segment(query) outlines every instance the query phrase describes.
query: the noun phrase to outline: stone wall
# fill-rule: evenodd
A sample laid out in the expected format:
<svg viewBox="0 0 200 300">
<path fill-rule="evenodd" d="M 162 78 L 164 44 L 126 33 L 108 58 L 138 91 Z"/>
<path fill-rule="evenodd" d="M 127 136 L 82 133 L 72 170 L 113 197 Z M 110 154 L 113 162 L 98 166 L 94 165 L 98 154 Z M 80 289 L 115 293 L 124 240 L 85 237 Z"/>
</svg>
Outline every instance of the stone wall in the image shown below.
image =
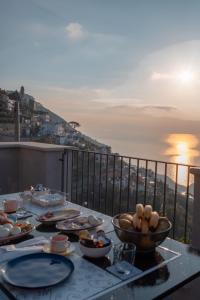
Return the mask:
<svg viewBox="0 0 200 300">
<path fill-rule="evenodd" d="M 73 147 L 67 147 L 56 145 L 40 143 L 28 142 L 23 142 L 19 143 L 13 142 L 0 142 L 0 194 L 12 193 L 22 191 L 26 189 L 30 186 L 39 183 L 43 184 L 48 187 L 52 189 L 61 190 L 61 161 L 59 160 L 62 156 L 64 149 L 70 149 Z"/>
</svg>

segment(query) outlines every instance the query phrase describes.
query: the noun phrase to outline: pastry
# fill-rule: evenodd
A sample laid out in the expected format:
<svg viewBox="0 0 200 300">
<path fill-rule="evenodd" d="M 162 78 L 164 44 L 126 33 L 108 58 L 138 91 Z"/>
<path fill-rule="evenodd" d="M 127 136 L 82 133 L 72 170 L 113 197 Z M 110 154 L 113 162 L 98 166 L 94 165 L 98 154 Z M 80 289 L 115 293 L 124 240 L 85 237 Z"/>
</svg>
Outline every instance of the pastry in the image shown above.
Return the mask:
<svg viewBox="0 0 200 300">
<path fill-rule="evenodd" d="M 132 229 L 132 222 L 126 219 L 119 219 L 119 222 L 120 228 L 125 229 Z"/>
<path fill-rule="evenodd" d="M 148 221 L 150 219 L 152 211 L 152 206 L 150 205 L 145 205 L 144 210 L 144 216 Z"/>
<path fill-rule="evenodd" d="M 144 219 L 142 219 L 141 224 L 141 232 L 145 234 L 149 232 L 149 227 L 148 222 Z"/>
<path fill-rule="evenodd" d="M 136 213 L 139 218 L 142 218 L 143 217 L 144 209 L 143 204 L 137 204 L 136 207 Z"/>
<path fill-rule="evenodd" d="M 134 228 L 139 231 L 141 230 L 141 220 L 136 213 L 133 215 L 133 219 L 132 223 Z"/>
<path fill-rule="evenodd" d="M 125 214 L 120 215 L 119 219 L 123 219 L 127 220 L 131 222 L 133 221 L 133 216 L 127 213 L 123 213 Z"/>
<path fill-rule="evenodd" d="M 150 229 L 154 229 L 155 230 L 157 228 L 159 220 L 159 216 L 157 212 L 155 210 L 153 213 L 152 211 L 151 217 L 149 223 L 149 225 Z"/>
</svg>

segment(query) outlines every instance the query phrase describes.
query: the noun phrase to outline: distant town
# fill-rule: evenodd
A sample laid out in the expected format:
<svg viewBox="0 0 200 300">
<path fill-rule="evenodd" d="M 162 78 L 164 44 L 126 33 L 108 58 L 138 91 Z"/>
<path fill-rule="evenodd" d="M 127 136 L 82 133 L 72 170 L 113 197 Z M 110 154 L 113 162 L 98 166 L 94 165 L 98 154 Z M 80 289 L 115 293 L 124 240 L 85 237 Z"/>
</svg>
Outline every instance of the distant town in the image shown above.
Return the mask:
<svg viewBox="0 0 200 300">
<path fill-rule="evenodd" d="M 34 141 L 50 143 L 62 145 L 73 146 L 83 150 L 95 151 L 107 154 L 111 153 L 111 147 L 95 140 L 77 130 L 81 125 L 75 121 L 67 122 L 63 119 L 47 109 L 34 99 L 34 97 L 25 93 L 24 87 L 22 86 L 19 91 L 7 91 L 0 89 L 0 141 L 16 141 L 18 134 L 21 141 Z"/>
</svg>

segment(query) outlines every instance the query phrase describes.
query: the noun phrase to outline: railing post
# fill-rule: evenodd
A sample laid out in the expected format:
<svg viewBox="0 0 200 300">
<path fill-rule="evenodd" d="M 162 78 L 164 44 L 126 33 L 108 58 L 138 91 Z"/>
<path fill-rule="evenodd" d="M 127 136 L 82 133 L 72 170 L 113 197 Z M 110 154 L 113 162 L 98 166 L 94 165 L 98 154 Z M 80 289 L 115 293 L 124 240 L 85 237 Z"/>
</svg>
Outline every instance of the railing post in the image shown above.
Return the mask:
<svg viewBox="0 0 200 300">
<path fill-rule="evenodd" d="M 67 154 L 64 159 L 66 160 L 65 162 L 65 166 L 67 166 L 67 170 L 65 167 L 66 173 L 65 172 L 66 183 L 65 181 L 66 187 L 66 192 L 67 192 L 69 197 L 69 201 L 71 201 L 72 195 L 72 169 L 73 171 L 72 158 L 73 154 L 72 150 L 67 150 Z"/>
<path fill-rule="evenodd" d="M 198 168 L 190 168 L 190 173 L 194 175 L 194 192 L 193 213 L 192 226 L 191 245 L 194 249 L 199 250 L 200 250 L 200 237 L 199 233 L 200 229 L 200 169 Z"/>
</svg>

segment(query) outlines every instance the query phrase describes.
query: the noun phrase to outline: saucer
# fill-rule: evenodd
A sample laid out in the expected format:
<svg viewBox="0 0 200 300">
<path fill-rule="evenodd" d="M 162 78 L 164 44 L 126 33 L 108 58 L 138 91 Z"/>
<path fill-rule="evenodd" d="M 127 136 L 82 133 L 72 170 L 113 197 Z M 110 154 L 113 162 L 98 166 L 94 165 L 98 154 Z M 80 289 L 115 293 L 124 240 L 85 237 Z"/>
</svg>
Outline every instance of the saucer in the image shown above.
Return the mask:
<svg viewBox="0 0 200 300">
<path fill-rule="evenodd" d="M 47 253 L 51 253 L 60 255 L 65 256 L 72 254 L 75 250 L 75 246 L 73 244 L 69 244 L 71 245 L 65 250 L 67 251 L 56 253 L 58 252 L 55 252 L 51 251 L 50 244 L 46 244 L 43 249 L 44 252 Z"/>
</svg>

